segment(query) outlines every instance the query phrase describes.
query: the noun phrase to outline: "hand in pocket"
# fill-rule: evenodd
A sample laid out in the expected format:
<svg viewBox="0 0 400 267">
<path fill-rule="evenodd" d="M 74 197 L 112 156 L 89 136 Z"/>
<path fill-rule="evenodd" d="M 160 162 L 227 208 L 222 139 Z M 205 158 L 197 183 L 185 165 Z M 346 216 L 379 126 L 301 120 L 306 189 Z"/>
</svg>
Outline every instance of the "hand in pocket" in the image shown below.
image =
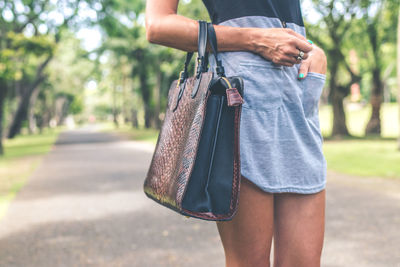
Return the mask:
<svg viewBox="0 0 400 267">
<path fill-rule="evenodd" d="M 314 45 L 314 46 L 313 50 L 309 53 L 309 57 L 308 58 L 303 60 L 300 66 L 298 76 L 299 79 L 304 79 L 310 71 L 311 72 L 317 73 L 325 75 L 327 70 L 327 61 L 326 56 L 323 50 L 320 48 Z"/>
</svg>

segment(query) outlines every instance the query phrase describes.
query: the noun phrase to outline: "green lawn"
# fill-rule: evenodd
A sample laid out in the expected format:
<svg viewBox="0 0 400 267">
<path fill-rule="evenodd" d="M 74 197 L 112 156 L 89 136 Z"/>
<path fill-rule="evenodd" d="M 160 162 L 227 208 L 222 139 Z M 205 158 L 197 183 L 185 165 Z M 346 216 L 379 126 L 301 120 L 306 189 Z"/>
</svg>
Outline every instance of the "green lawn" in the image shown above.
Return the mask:
<svg viewBox="0 0 400 267">
<path fill-rule="evenodd" d="M 9 203 L 20 189 L 24 186 L 28 178 L 40 163 L 43 156 L 49 152 L 57 137 L 60 131 L 61 130 L 49 130 L 40 135 L 33 135 L 19 136 L 11 140 L 5 140 L 4 147 L 5 151 L 5 155 L 0 157 L 0 219 L 4 214 Z"/>
<path fill-rule="evenodd" d="M 395 178 L 400 178 L 400 152 L 397 148 L 397 140 L 348 140 L 336 141 L 330 140 L 324 142 L 324 152 L 327 162 L 328 168 L 339 172 L 361 176 L 377 176 Z"/>
<path fill-rule="evenodd" d="M 350 133 L 357 138 L 337 141 L 327 139 L 324 143 L 324 153 L 327 160 L 328 168 L 339 172 L 362 176 L 372 176 L 393 177 L 400 178 L 400 151 L 397 150 L 397 144 L 396 139 L 399 131 L 398 124 L 398 107 L 396 103 L 384 104 L 381 111 L 382 129 L 382 138 L 364 138 L 364 130 L 369 118 L 371 111 L 370 104 L 362 108 L 350 107 L 346 108 L 347 125 Z M 320 111 L 320 122 L 322 134 L 326 137 L 330 135 L 332 124 L 332 115 L 331 106 L 321 106 Z"/>
</svg>

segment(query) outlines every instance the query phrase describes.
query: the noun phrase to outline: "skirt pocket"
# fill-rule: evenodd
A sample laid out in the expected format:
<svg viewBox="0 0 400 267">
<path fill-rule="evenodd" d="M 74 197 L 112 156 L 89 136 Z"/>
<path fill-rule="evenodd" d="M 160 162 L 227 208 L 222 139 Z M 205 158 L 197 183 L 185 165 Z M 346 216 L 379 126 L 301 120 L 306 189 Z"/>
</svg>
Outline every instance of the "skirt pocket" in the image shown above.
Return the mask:
<svg viewBox="0 0 400 267">
<path fill-rule="evenodd" d="M 301 81 L 303 93 L 302 96 L 302 103 L 304 112 L 306 117 L 311 117 L 318 116 L 318 107 L 320 98 L 326 79 L 326 75 L 324 74 L 313 72 L 308 72 L 307 76 Z"/>
<path fill-rule="evenodd" d="M 282 67 L 270 61 L 256 62 L 249 62 L 241 62 L 239 66 L 239 71 L 238 75 L 243 78 L 245 91 L 243 108 L 247 108 L 259 111 L 269 112 L 278 109 L 282 104 L 282 92 L 284 84 L 283 78 Z"/>
</svg>

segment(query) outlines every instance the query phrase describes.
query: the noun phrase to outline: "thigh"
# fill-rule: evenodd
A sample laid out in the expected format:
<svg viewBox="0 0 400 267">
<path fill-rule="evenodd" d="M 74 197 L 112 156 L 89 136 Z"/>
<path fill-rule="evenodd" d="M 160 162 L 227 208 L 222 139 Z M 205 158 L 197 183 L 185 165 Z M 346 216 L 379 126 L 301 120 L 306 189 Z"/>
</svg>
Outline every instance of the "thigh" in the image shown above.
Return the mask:
<svg viewBox="0 0 400 267">
<path fill-rule="evenodd" d="M 325 190 L 314 194 L 294 194 L 290 193 L 278 194 L 274 195 L 274 267 L 299 266 L 316 267 L 320 266 L 320 259 L 323 245 L 325 221 Z"/>
<path fill-rule="evenodd" d="M 221 239 L 225 252 L 226 262 L 226 266 L 231 267 L 245 266 L 260 267 L 265 267 L 269 266 L 269 260 L 273 231 L 273 195 L 262 191 L 252 183 L 246 179 L 242 177 L 242 181 L 240 191 L 239 205 L 237 213 L 231 221 L 219 222 L 217 224 Z"/>
</svg>

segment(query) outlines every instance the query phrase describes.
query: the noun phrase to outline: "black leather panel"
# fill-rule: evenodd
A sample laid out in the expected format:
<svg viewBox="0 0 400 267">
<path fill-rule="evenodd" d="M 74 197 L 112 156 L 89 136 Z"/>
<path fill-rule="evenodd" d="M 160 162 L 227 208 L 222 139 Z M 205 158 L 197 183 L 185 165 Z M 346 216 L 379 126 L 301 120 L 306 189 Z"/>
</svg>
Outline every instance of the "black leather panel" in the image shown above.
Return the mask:
<svg viewBox="0 0 400 267">
<path fill-rule="evenodd" d="M 182 202 L 182 208 L 193 211 L 202 212 L 212 211 L 210 195 L 207 191 L 207 187 L 209 170 L 208 166 L 209 166 L 212 158 L 213 148 L 218 119 L 217 115 L 221 105 L 223 96 L 211 95 L 209 98 L 207 103 L 206 116 L 203 127 L 195 164 Z"/>
<path fill-rule="evenodd" d="M 229 213 L 232 190 L 234 145 L 234 107 L 227 107 L 226 98 L 224 93 L 225 86 L 216 79 L 210 89 L 212 93 L 209 97 L 207 105 L 207 111 L 194 168 L 182 203 L 182 208 L 193 211 L 202 212 L 211 212 L 215 214 L 224 214 Z M 226 188 L 222 192 L 220 188 Z"/>
</svg>

